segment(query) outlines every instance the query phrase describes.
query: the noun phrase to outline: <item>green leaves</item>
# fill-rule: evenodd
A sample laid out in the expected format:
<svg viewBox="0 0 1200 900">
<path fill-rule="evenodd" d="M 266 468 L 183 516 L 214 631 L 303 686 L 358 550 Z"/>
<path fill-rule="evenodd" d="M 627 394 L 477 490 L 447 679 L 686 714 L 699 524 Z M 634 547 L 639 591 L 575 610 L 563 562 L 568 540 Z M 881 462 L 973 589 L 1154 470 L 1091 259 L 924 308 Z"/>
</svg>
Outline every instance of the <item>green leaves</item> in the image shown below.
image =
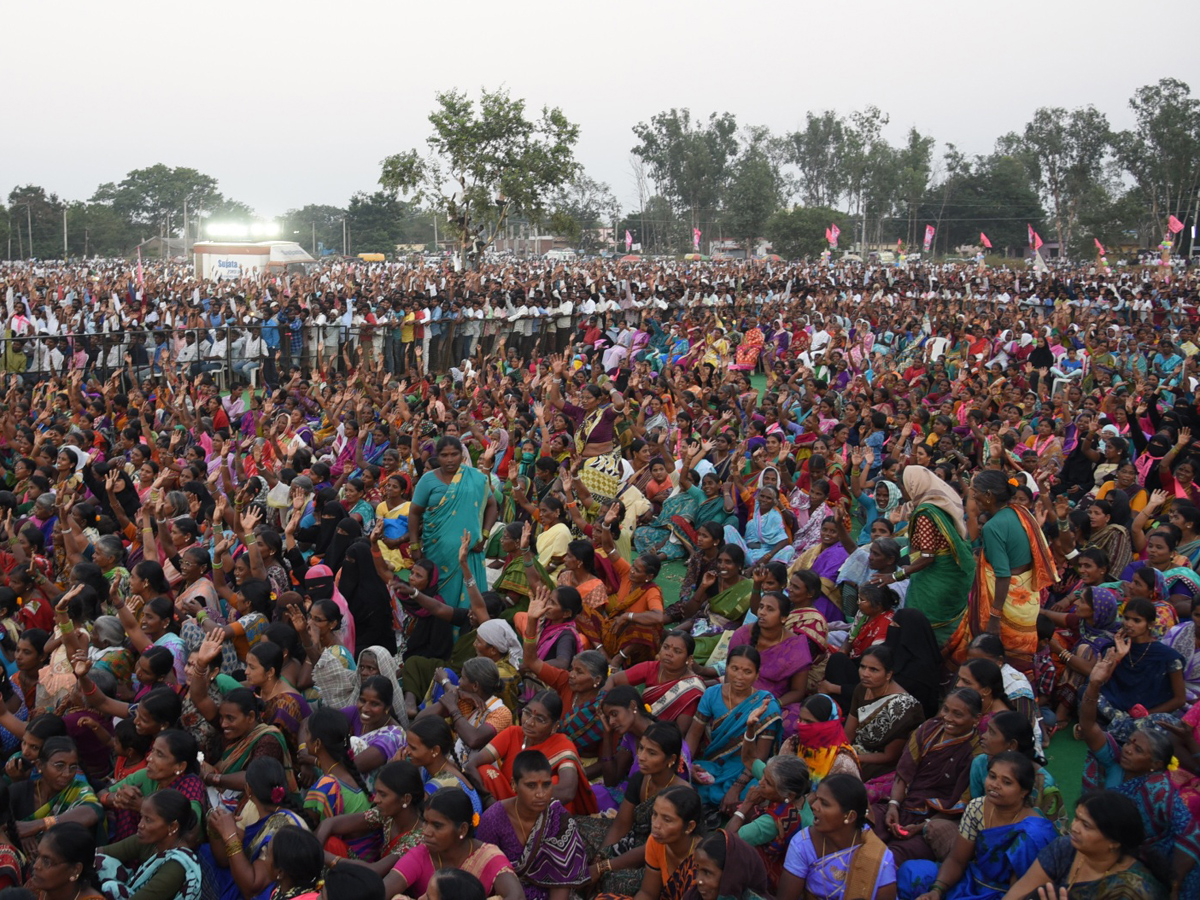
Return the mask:
<svg viewBox="0 0 1200 900">
<path fill-rule="evenodd" d="M 517 214 L 536 220 L 544 214 L 549 196 L 576 176 L 579 168 L 573 154 L 580 130 L 557 108 L 545 108 L 536 120 L 526 116 L 525 101 L 511 98 L 506 90 L 482 91 L 478 104 L 457 90 L 436 94 L 437 106 L 428 118 L 434 130 L 427 141 L 428 153 L 425 157 L 413 149 L 383 159 L 380 183 L 385 190 L 409 195 L 417 202 L 427 201 L 447 214 L 450 226 L 465 251 L 487 247 L 507 217 Z"/>
</svg>

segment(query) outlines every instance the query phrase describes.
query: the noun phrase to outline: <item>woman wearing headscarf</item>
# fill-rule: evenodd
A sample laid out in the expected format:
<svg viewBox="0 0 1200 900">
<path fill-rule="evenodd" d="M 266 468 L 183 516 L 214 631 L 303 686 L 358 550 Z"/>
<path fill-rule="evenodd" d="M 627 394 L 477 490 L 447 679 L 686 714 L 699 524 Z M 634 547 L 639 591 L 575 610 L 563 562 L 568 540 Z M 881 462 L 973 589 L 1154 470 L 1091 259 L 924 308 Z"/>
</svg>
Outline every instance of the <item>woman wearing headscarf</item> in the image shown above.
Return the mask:
<svg viewBox="0 0 1200 900">
<path fill-rule="evenodd" d="M 1119 623 L 1117 613 L 1124 601 L 1123 593 L 1112 588 L 1100 586 L 1086 586 L 1077 599 L 1072 613 L 1044 610 L 1042 614 L 1061 629 L 1050 642 L 1051 652 L 1057 657 L 1059 673 L 1057 680 L 1056 698 L 1062 715 L 1059 721 L 1065 722 L 1076 707 L 1080 689 L 1086 684 L 1095 663 L 1113 643 Z"/>
<path fill-rule="evenodd" d="M 882 576 L 881 583 L 888 584 L 910 579 L 904 606 L 922 611 L 932 627 L 939 646 L 945 644 L 959 627 L 975 572 L 975 560 L 968 541 L 962 501 L 953 489 L 929 470 L 918 466 L 908 466 L 902 475 L 904 489 L 914 506 L 908 529 L 910 545 L 909 563 L 890 575 Z"/>
<path fill-rule="evenodd" d="M 370 543 L 356 540 L 347 550 L 340 570 L 336 576 L 336 591 L 344 597 L 355 624 L 355 658 L 359 650 L 374 645 L 382 646 L 391 653 L 396 652 L 395 616 L 391 595 L 373 556 Z"/>
</svg>

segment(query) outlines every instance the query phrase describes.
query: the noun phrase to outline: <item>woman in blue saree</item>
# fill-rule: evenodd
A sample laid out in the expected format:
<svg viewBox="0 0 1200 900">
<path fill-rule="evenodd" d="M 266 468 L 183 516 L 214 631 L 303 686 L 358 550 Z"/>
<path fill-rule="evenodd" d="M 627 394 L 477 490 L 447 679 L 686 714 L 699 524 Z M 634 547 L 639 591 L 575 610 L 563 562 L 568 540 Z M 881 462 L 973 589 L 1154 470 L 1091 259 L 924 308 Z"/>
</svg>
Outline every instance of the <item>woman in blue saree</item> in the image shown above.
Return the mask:
<svg viewBox="0 0 1200 900">
<path fill-rule="evenodd" d="M 240 841 L 243 852 L 230 856 L 228 850 L 234 843 L 226 838 L 238 839 L 237 823 L 232 812 L 222 806 L 213 809 L 206 818 L 210 841 L 201 847 L 200 853 L 212 866 L 215 884 L 220 900 L 240 900 L 244 897 L 267 900 L 275 886 L 265 852 L 277 832 L 285 826 L 295 826 L 307 830 L 307 824 L 297 812 L 285 806 L 289 794 L 286 771 L 277 759 L 261 757 L 252 761 L 246 770 L 247 805 L 254 805 L 259 818 L 241 832 Z M 242 814 L 246 819 L 244 806 Z"/>
<path fill-rule="evenodd" d="M 746 561 L 750 566 L 775 560 L 786 564 L 791 562 L 795 553 L 781 513 L 776 507 L 779 492 L 774 488 L 765 485 L 759 489 L 754 499 L 754 511 L 746 525 L 744 538 L 735 526 L 725 525 L 726 542 L 740 545 L 746 554 Z"/>
<path fill-rule="evenodd" d="M 425 556 L 437 565 L 441 597 L 452 607 L 461 608 L 469 605 L 458 557 L 464 531 L 470 533 L 471 549 L 468 555 L 468 568 L 474 582 L 487 585 L 482 551 L 484 536 L 489 534 L 496 520 L 497 507 L 484 475 L 476 469 L 463 465 L 464 455 L 463 446 L 457 438 L 447 435 L 438 440 L 435 451 L 439 467 L 425 473 L 417 484 L 409 513 L 410 533 L 416 537 L 409 546 L 414 561 Z"/>
<path fill-rule="evenodd" d="M 898 872 L 897 887 L 900 900 L 937 896 L 934 884 L 941 885 L 940 897 L 944 900 L 1001 900 L 1014 880 L 1022 876 L 1037 858 L 1040 851 L 1058 836 L 1054 825 L 1028 802 L 1035 778 L 1035 767 L 1027 757 L 1016 751 L 1007 751 L 992 757 L 988 770 L 986 795 L 969 801 L 960 823 L 955 845 L 941 866 L 929 860 L 912 860 L 904 863 Z"/>
<path fill-rule="evenodd" d="M 705 805 L 718 806 L 728 815 L 734 811 L 753 779 L 752 772 L 743 761 L 742 745 L 753 713 L 759 712 L 753 732 L 754 756 L 766 762 L 779 738 L 782 725 L 782 713 L 779 705 L 768 692 L 754 688 L 762 661 L 757 650 L 747 644 L 730 649 L 726 664 L 725 683 L 707 688 L 686 736 L 686 743 L 693 759 L 693 781 Z M 707 731 L 707 742 L 702 742 Z"/>
<path fill-rule="evenodd" d="M 681 484 L 663 503 L 660 513 L 651 522 L 636 529 L 633 536 L 633 545 L 637 555 L 651 553 L 656 554 L 664 561 L 683 559 L 686 554 L 684 546 L 677 541 L 672 541 L 672 521 L 678 518 L 691 522 L 705 499 L 703 491 L 696 485 Z"/>
</svg>

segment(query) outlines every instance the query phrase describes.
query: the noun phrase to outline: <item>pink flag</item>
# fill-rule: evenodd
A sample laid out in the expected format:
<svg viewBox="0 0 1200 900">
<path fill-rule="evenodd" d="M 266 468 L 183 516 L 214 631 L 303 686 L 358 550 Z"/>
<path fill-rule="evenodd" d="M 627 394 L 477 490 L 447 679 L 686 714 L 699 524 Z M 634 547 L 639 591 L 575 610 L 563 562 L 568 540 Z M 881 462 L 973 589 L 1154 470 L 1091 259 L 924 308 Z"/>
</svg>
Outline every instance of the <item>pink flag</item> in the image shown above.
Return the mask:
<svg viewBox="0 0 1200 900">
<path fill-rule="evenodd" d="M 144 283 L 141 251 L 139 246 L 138 251 L 137 281 L 137 282 L 140 287 Z"/>
<path fill-rule="evenodd" d="M 833 237 L 831 229 L 827 227 L 825 231 L 826 241 L 831 244 L 833 243 Z"/>
<path fill-rule="evenodd" d="M 1100 255 L 1105 255 L 1105 250 L 1098 238 L 1094 238 L 1094 241 Z"/>
<path fill-rule="evenodd" d="M 929 252 L 932 245 L 935 229 L 933 225 L 927 225 L 925 231 L 923 249 L 924 247 L 924 252 Z"/>
<path fill-rule="evenodd" d="M 633 242 L 631 233 L 628 229 L 625 234 L 625 240 L 627 252 L 631 250 Z"/>
<path fill-rule="evenodd" d="M 980 232 L 981 242 L 984 247 L 988 249 L 992 249 L 992 244 L 984 232 Z"/>
<path fill-rule="evenodd" d="M 697 251 L 700 249 L 700 240 L 702 232 L 699 228 L 693 228 L 693 238 L 694 246 Z"/>
<path fill-rule="evenodd" d="M 1168 221 L 1168 227 L 1171 233 L 1177 233 L 1183 230 L 1184 224 L 1178 219 L 1174 215 L 1170 215 Z"/>
<path fill-rule="evenodd" d="M 902 247 L 903 243 L 902 239 L 898 239 L 897 242 L 897 250 L 899 251 Z"/>
<path fill-rule="evenodd" d="M 831 243 L 836 247 L 840 233 L 840 228 L 836 224 L 832 224 L 830 228 Z"/>
<path fill-rule="evenodd" d="M 1034 230 L 1031 224 L 1027 225 L 1029 246 L 1036 251 L 1043 245 L 1043 242 L 1039 235 Z"/>
</svg>

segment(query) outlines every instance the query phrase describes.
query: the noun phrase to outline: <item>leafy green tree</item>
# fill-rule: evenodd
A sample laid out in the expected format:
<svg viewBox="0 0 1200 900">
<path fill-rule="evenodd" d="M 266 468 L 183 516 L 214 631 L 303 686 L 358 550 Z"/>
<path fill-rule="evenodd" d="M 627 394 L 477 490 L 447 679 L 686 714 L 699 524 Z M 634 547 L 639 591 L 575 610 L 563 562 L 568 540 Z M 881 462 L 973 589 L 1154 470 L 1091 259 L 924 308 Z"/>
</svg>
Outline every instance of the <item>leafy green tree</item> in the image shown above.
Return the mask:
<svg viewBox="0 0 1200 900">
<path fill-rule="evenodd" d="M 1176 79 L 1164 78 L 1156 84 L 1140 87 L 1129 102 L 1136 119 L 1135 128 L 1116 134 L 1114 143 L 1117 159 L 1132 178 L 1148 210 L 1153 228 L 1161 235 L 1168 215 L 1174 214 L 1185 220 L 1200 187 L 1200 100 L 1192 96 L 1190 86 Z"/>
<path fill-rule="evenodd" d="M 196 218 L 214 211 L 223 199 L 217 189 L 217 179 L 188 167 L 172 167 L 159 163 L 147 168 L 131 170 L 119 184 L 111 182 L 99 185 L 91 201 L 110 205 L 130 223 L 156 234 L 172 234 L 182 228 L 185 204 L 189 215 Z"/>
<path fill-rule="evenodd" d="M 559 188 L 552 196 L 548 205 L 550 209 L 548 221 L 554 233 L 566 237 L 582 251 L 590 253 L 600 249 L 599 229 L 613 226 L 620 212 L 620 206 L 609 184 L 597 181 L 581 171 L 569 183 Z"/>
<path fill-rule="evenodd" d="M 140 240 L 137 229 L 108 204 L 77 201 L 70 204 L 67 214 L 68 226 L 68 245 L 71 257 L 114 256 L 123 256 L 131 251 Z"/>
<path fill-rule="evenodd" d="M 505 90 L 484 91 L 477 106 L 464 93 L 452 91 L 436 94 L 437 107 L 429 118 L 434 130 L 427 142 L 429 154 L 423 158 L 415 149 L 385 158 L 379 183 L 389 192 L 411 194 L 415 203 L 430 201 L 436 210 L 444 212 L 464 254 L 478 254 L 495 240 L 510 213 L 540 219 L 550 196 L 574 177 L 579 167 L 573 156 L 579 130 L 558 108 L 545 108 L 536 122 L 526 116 L 524 101 L 512 99 Z"/>
<path fill-rule="evenodd" d="M 27 185 L 12 189 L 8 197 L 9 217 L 18 236 L 13 245 L 27 258 L 60 259 L 63 255 L 62 221 L 63 201 L 56 195 L 39 186 Z M 32 246 L 30 240 L 30 228 L 32 228 Z"/>
<path fill-rule="evenodd" d="M 745 245 L 748 256 L 752 254 L 754 242 L 763 235 L 768 221 L 781 204 L 781 180 L 778 168 L 772 158 L 769 147 L 769 135 L 760 133 L 753 137 L 735 164 L 732 179 L 727 190 L 726 211 L 723 223 L 733 237 Z"/>
<path fill-rule="evenodd" d="M 397 244 L 421 243 L 428 244 L 433 241 L 433 220 L 431 214 L 401 200 L 392 192 L 382 190 L 369 194 L 360 191 L 353 195 L 347 208 L 348 252 L 352 255 L 362 252 L 393 253 Z M 339 220 L 336 247 L 341 248 L 340 220 Z"/>
<path fill-rule="evenodd" d="M 1045 215 L 1035 188 L 1030 182 L 1026 160 L 999 152 L 969 161 L 957 154 L 950 158 L 950 173 L 945 182 L 930 190 L 922 215 L 929 221 L 938 221 L 939 234 L 947 250 L 963 245 L 979 245 L 979 232 L 986 232 L 995 247 L 1016 254 L 1026 243 L 1026 222 L 1040 228 Z"/>
<path fill-rule="evenodd" d="M 919 207 L 929 186 L 932 173 L 932 152 L 936 142 L 932 136 L 922 135 L 914 128 L 910 128 L 905 145 L 898 150 L 896 161 L 897 165 L 897 191 L 899 200 L 903 203 L 907 217 L 907 229 L 906 246 L 913 247 L 918 239 L 917 235 Z"/>
<path fill-rule="evenodd" d="M 678 215 L 669 199 L 659 194 L 647 198 L 643 210 L 632 212 L 619 221 L 616 236 L 618 250 L 623 253 L 625 232 L 629 231 L 635 244 L 640 244 L 644 253 L 688 252 L 692 247 L 689 222 Z"/>
<path fill-rule="evenodd" d="M 1081 206 L 1099 185 L 1103 175 L 1105 159 L 1111 142 L 1111 134 L 1107 118 L 1093 107 L 1089 106 L 1068 112 L 1062 108 L 1039 108 L 1025 128 L 1024 139 L 1026 146 L 1037 162 L 1038 188 L 1049 204 L 1058 241 L 1065 249 L 1073 244 Z"/>
<path fill-rule="evenodd" d="M 315 256 L 320 255 L 319 245 L 329 250 L 336 249 L 340 251 L 342 244 L 342 221 L 348 211 L 338 206 L 310 204 L 298 209 L 288 210 L 281 219 L 281 230 L 283 235 L 297 241 Z"/>
<path fill-rule="evenodd" d="M 649 123 L 640 123 L 632 128 L 639 142 L 631 151 L 644 162 L 659 191 L 675 204 L 678 209 L 689 214 L 692 228 L 703 227 L 703 214 L 711 216 L 720 208 L 724 190 L 732 174 L 732 163 L 738 154 L 737 125 L 732 113 L 711 114 L 706 123 L 693 122 L 689 109 L 673 109 L 653 115 Z"/>
<path fill-rule="evenodd" d="M 807 113 L 805 128 L 785 136 L 788 147 L 788 160 L 798 168 L 800 175 L 801 196 L 807 206 L 833 206 L 843 194 L 845 185 L 844 157 L 846 153 L 846 126 L 844 120 L 834 112 L 828 110 L 819 114 Z"/>
<path fill-rule="evenodd" d="M 853 227 L 852 219 L 844 213 L 827 207 L 808 206 L 776 211 L 768 220 L 765 227 L 765 235 L 771 241 L 775 253 L 787 259 L 815 258 L 828 247 L 824 230 L 834 223 L 848 235 Z"/>
</svg>

